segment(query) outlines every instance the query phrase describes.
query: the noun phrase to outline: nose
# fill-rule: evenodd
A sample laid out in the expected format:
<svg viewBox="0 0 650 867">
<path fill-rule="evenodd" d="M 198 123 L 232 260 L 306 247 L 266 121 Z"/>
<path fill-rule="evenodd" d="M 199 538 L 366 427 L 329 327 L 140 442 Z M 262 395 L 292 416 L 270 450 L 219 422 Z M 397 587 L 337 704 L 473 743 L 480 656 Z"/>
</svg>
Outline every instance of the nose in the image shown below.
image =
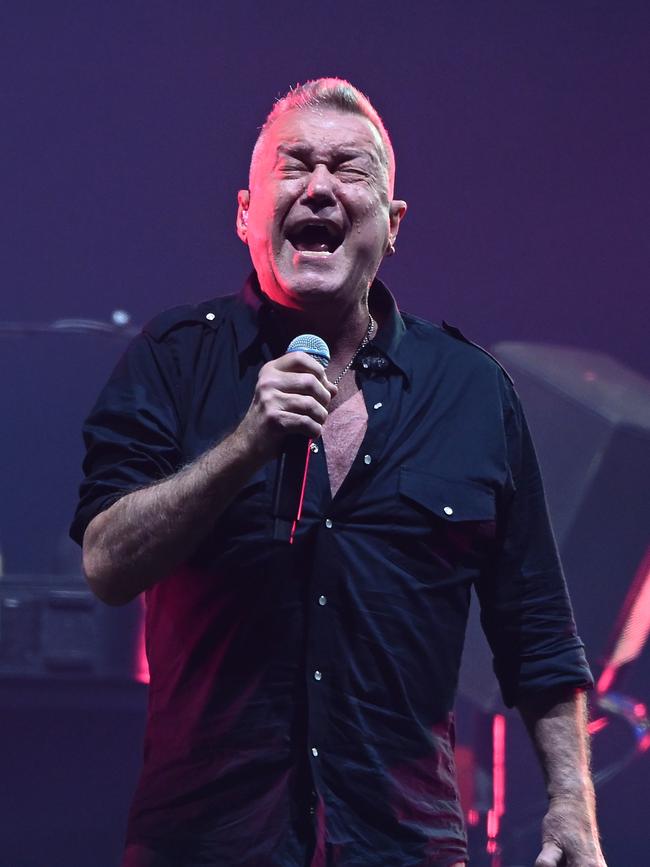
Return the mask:
<svg viewBox="0 0 650 867">
<path fill-rule="evenodd" d="M 325 164 L 320 163 L 316 165 L 311 173 L 308 184 L 305 190 L 305 197 L 310 204 L 320 206 L 334 204 L 336 200 L 334 194 L 334 188 L 335 179 Z"/>
</svg>

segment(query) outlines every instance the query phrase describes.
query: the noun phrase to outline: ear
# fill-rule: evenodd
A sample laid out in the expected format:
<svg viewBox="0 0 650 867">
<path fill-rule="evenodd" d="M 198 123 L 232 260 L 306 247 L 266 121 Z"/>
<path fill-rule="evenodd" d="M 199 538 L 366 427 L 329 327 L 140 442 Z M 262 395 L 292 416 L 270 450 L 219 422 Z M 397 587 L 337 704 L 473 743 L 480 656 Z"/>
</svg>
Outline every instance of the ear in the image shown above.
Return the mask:
<svg viewBox="0 0 650 867">
<path fill-rule="evenodd" d="M 236 224 L 236 230 L 239 237 L 246 245 L 248 242 L 248 232 L 247 228 L 248 216 L 248 212 L 250 200 L 250 191 L 245 189 L 239 191 L 237 196 L 238 204 Z"/>
<path fill-rule="evenodd" d="M 390 202 L 389 211 L 389 246 L 386 254 L 391 255 L 390 250 L 394 251 L 394 246 L 399 230 L 401 222 L 405 215 L 407 210 L 407 203 L 402 200 L 394 200 Z"/>
</svg>

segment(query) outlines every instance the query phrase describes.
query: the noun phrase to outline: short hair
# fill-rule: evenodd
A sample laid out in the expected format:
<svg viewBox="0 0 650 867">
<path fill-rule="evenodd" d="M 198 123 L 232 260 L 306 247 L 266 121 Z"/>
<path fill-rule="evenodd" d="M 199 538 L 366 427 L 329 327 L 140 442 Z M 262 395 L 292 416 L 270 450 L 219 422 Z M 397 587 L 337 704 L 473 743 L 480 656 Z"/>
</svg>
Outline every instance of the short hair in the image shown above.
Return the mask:
<svg viewBox="0 0 650 867">
<path fill-rule="evenodd" d="M 277 100 L 267 117 L 261 129 L 253 149 L 250 167 L 251 175 L 265 135 L 274 122 L 283 114 L 294 109 L 307 109 L 328 108 L 365 117 L 371 122 L 379 134 L 383 147 L 382 160 L 388 172 L 389 190 L 393 189 L 395 172 L 395 158 L 391 141 L 382 119 L 366 95 L 346 80 L 333 77 L 324 77 L 298 84 Z"/>
</svg>

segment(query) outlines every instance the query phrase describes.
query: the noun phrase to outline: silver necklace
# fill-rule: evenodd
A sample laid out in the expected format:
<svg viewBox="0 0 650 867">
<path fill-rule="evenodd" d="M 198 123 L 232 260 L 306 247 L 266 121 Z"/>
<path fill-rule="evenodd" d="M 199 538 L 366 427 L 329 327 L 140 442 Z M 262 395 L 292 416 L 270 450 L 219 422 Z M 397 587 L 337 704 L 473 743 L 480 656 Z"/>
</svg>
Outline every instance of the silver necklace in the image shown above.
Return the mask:
<svg viewBox="0 0 650 867">
<path fill-rule="evenodd" d="M 362 349 L 367 345 L 371 338 L 371 336 L 376 324 L 371 314 L 369 312 L 369 320 L 367 330 L 360 344 L 350 360 L 338 375 L 333 381 L 333 385 L 338 385 L 345 374 L 349 371 Z"/>
</svg>

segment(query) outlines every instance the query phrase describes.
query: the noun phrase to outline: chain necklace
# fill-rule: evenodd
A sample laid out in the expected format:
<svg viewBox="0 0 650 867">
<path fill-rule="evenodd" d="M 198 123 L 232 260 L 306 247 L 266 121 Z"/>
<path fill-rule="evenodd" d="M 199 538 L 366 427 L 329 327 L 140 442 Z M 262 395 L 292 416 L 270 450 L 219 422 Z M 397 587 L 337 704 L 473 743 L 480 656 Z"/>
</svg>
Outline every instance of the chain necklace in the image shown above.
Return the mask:
<svg viewBox="0 0 650 867">
<path fill-rule="evenodd" d="M 371 314 L 369 312 L 369 320 L 366 332 L 360 344 L 350 360 L 338 375 L 333 381 L 333 385 L 338 385 L 342 378 L 350 369 L 354 363 L 362 349 L 368 344 L 376 324 Z"/>
</svg>

